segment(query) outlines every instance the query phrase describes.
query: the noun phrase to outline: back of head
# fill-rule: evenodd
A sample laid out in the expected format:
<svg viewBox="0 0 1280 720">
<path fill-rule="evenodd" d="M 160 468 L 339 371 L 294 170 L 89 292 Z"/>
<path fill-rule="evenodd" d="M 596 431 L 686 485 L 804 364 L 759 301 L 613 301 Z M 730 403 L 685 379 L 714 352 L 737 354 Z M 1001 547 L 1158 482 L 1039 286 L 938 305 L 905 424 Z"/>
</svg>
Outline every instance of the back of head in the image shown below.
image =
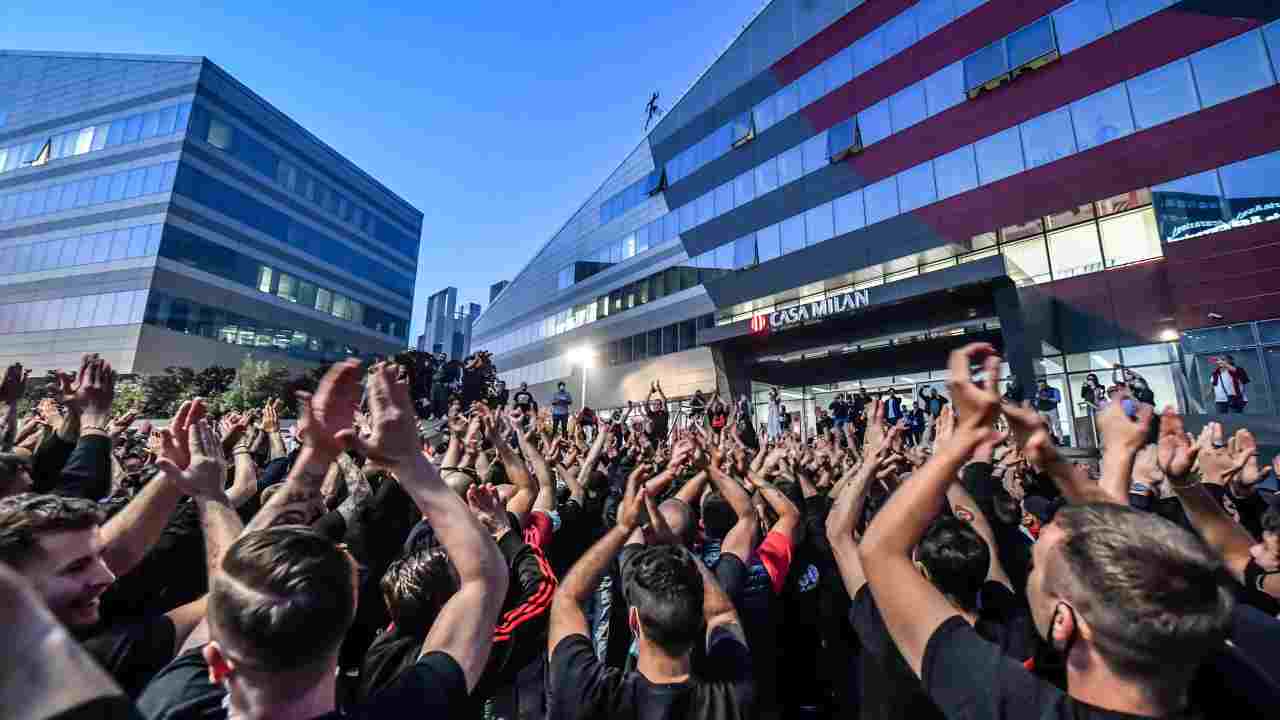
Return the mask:
<svg viewBox="0 0 1280 720">
<path fill-rule="evenodd" d="M 37 542 L 41 535 L 68 530 L 82 530 L 94 527 L 102 522 L 103 514 L 97 503 L 84 499 L 47 494 L 24 493 L 0 499 L 0 561 L 19 569 L 36 557 Z"/>
<path fill-rule="evenodd" d="M 978 609 L 978 596 L 989 572 L 991 559 L 989 546 L 968 523 L 953 517 L 942 517 L 935 521 L 919 544 L 916 559 L 924 568 L 933 584 L 965 611 L 973 612 Z"/>
<path fill-rule="evenodd" d="M 1069 600 L 1093 630 L 1093 643 L 1109 665 L 1121 676 L 1183 683 L 1206 656 L 1223 643 L 1234 600 L 1221 578 L 1222 561 L 1194 534 L 1156 515 L 1113 504 L 1069 505 L 1056 513 L 1053 524 L 1063 532 L 1052 565 L 1045 568 L 1045 589 Z"/>
<path fill-rule="evenodd" d="M 266 673 L 324 671 L 335 658 L 340 644 L 354 618 L 356 590 L 353 562 L 346 553 L 325 537 L 304 526 L 279 526 L 244 534 L 226 550 L 219 573 L 211 579 L 207 611 L 213 639 L 224 645 L 245 669 Z"/>
<path fill-rule="evenodd" d="M 698 561 L 681 549 L 669 546 L 653 546 L 640 551 L 629 561 L 624 570 L 624 591 L 628 604 L 637 610 L 644 636 L 669 656 L 679 656 L 689 651 L 701 634 L 703 618 L 703 584 L 700 572 L 694 563 Z"/>
<path fill-rule="evenodd" d="M 724 497 L 719 492 L 712 492 L 704 497 L 701 508 L 703 527 L 707 536 L 716 539 L 723 539 L 737 521 L 737 515 Z"/>
<path fill-rule="evenodd" d="M 425 633 L 431 626 L 443 605 L 456 591 L 457 585 L 450 571 L 448 557 L 442 549 L 431 549 L 423 548 L 415 551 L 397 560 L 390 565 L 379 583 L 391 618 L 398 627 L 408 631 Z"/>
</svg>

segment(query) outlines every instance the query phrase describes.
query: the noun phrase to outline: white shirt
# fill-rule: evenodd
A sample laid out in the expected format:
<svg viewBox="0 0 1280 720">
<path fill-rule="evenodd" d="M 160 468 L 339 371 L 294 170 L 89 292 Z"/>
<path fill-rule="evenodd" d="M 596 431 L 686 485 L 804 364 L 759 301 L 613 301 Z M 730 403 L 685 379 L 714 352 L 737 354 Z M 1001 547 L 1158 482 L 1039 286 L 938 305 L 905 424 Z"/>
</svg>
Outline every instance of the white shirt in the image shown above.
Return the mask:
<svg viewBox="0 0 1280 720">
<path fill-rule="evenodd" d="M 1230 394 L 1229 390 L 1233 389 L 1231 385 L 1231 376 L 1226 370 L 1222 370 L 1217 376 L 1213 384 L 1215 397 L 1215 402 L 1228 402 Z"/>
</svg>

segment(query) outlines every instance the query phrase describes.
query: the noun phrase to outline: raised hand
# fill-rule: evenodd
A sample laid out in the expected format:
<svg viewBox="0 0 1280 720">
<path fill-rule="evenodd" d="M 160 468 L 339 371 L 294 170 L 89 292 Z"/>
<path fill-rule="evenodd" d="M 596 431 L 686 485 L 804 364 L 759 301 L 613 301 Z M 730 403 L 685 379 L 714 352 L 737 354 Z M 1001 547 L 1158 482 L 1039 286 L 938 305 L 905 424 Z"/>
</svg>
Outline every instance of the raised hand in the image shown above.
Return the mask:
<svg viewBox="0 0 1280 720">
<path fill-rule="evenodd" d="M 205 416 L 205 407 L 202 399 L 196 399 L 182 403 L 170 426 L 159 431 L 160 439 L 157 454 L 157 464 L 165 461 L 179 470 L 186 470 L 191 461 L 190 446 L 191 426 Z"/>
<path fill-rule="evenodd" d="M 368 376 L 369 420 L 371 424 L 371 435 L 365 438 L 349 425 L 335 433 L 335 439 L 345 449 L 353 450 L 395 470 L 423 460 L 418 439 L 416 420 L 407 384 L 400 376 L 398 366 L 392 363 L 379 363 L 372 367 Z"/>
<path fill-rule="evenodd" d="M 279 419 L 279 411 L 282 405 L 282 400 L 278 399 L 268 399 L 262 408 L 261 428 L 263 432 L 270 433 L 278 432 L 280 428 Z"/>
<path fill-rule="evenodd" d="M 648 515 L 649 522 L 641 529 L 646 545 L 669 545 L 678 546 L 682 544 L 664 517 L 658 510 L 652 496 L 647 487 L 642 487 L 639 492 L 639 496 Z"/>
<path fill-rule="evenodd" d="M 628 477 L 623 499 L 618 508 L 617 517 L 617 525 L 624 530 L 631 531 L 639 527 L 645 514 L 644 499 L 646 492 L 645 483 L 651 475 L 651 468 L 644 464 L 638 464 Z"/>
<path fill-rule="evenodd" d="M 68 411 L 80 416 L 82 430 L 97 430 L 105 434 L 111 414 L 111 405 L 114 398 L 115 375 L 109 363 L 100 359 L 96 354 L 84 355 L 79 373 L 74 377 L 68 373 L 57 372 L 57 377 L 61 399 Z"/>
<path fill-rule="evenodd" d="M 495 541 L 499 540 L 511 530 L 510 518 L 506 510 L 505 505 L 497 489 L 492 486 L 475 484 L 468 488 L 466 496 L 467 503 L 473 514 L 493 537 Z"/>
<path fill-rule="evenodd" d="M 352 430 L 355 414 L 361 395 L 359 362 L 348 360 L 333 365 L 322 378 L 314 395 L 300 390 L 297 394 L 300 404 L 295 432 L 302 444 L 313 448 L 331 458 L 335 458 L 345 448 L 337 438 L 338 433 Z"/>
<path fill-rule="evenodd" d="M 1261 481 L 1270 470 L 1269 466 L 1265 468 L 1258 463 L 1258 451 L 1256 439 L 1248 429 L 1240 428 L 1234 435 L 1231 442 L 1234 465 L 1238 470 L 1238 474 L 1234 477 L 1237 483 L 1247 488 L 1251 488 Z"/>
<path fill-rule="evenodd" d="M 1182 417 L 1171 407 L 1167 405 L 1160 418 L 1157 461 L 1159 468 L 1171 482 L 1176 484 L 1182 481 L 1190 471 L 1202 449 L 1198 443 L 1193 443 L 1185 430 Z"/>
<path fill-rule="evenodd" d="M 1219 423 L 1211 422 L 1206 424 L 1196 442 L 1200 469 L 1203 481 L 1207 483 L 1221 485 L 1226 483 L 1237 471 L 1235 460 L 1223 442 L 1223 428 Z"/>
<path fill-rule="evenodd" d="M 971 428 L 992 425 L 1000 411 L 1001 404 L 998 383 L 1001 360 L 989 343 L 972 343 L 952 352 L 948 361 L 949 373 L 947 387 L 958 418 L 958 426 Z M 981 359 L 985 377 L 984 386 L 980 387 L 971 379 L 970 366 Z"/>
<path fill-rule="evenodd" d="M 209 422 L 200 418 L 188 424 L 186 444 L 190 451 L 190 463 L 185 468 L 177 466 L 169 457 L 163 457 L 156 463 L 161 472 L 170 479 L 186 494 L 196 498 L 217 499 L 225 496 L 226 471 L 227 463 L 221 444 Z"/>
<path fill-rule="evenodd" d="M 1096 422 L 1101 439 L 1104 448 L 1112 448 L 1123 449 L 1129 452 L 1135 452 L 1146 444 L 1149 428 L 1154 412 L 1152 407 L 1144 404 L 1139 406 L 1136 420 L 1131 420 L 1125 412 L 1121 402 L 1112 402 L 1103 412 L 1096 415 Z"/>
<path fill-rule="evenodd" d="M 139 414 L 139 410 L 135 409 L 130 409 L 124 413 L 113 418 L 108 426 L 108 436 L 114 440 L 128 430 Z"/>
<path fill-rule="evenodd" d="M 251 418 L 246 414 L 231 412 L 223 416 L 219 423 L 224 451 L 228 451 L 235 446 L 247 430 L 251 422 Z"/>
</svg>

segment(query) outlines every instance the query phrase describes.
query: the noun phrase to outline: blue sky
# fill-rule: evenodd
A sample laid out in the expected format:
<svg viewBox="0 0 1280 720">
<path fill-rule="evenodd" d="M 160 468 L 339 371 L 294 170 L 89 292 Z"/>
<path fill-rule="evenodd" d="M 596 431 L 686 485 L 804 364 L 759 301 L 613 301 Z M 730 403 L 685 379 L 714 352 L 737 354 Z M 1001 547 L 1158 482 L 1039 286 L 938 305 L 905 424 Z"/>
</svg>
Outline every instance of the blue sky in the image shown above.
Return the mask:
<svg viewBox="0 0 1280 720">
<path fill-rule="evenodd" d="M 667 107 L 721 51 L 764 0 L 693 0 L 641 3 L 559 0 L 525 3 L 386 2 L 318 3 L 295 0 L 203 2 L 127 0 L 95 4 L 8 0 L 0 21 L 0 48 L 193 55 L 206 55 L 425 213 L 416 298 L 450 284 L 459 287 L 460 300 L 487 303 L 490 283 L 511 278 L 628 153 L 642 137 L 644 104 L 655 89 Z M 421 331 L 421 318 L 415 313 L 410 340 Z"/>
</svg>

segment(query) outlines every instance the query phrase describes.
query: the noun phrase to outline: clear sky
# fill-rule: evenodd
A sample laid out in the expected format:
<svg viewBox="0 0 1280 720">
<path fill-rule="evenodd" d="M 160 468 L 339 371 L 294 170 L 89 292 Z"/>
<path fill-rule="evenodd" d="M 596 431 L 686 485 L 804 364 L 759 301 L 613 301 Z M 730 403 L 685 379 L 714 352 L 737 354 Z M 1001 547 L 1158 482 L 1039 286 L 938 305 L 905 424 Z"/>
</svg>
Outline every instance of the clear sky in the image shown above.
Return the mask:
<svg viewBox="0 0 1280 720">
<path fill-rule="evenodd" d="M 115 0 L 105 3 L 6 0 L 0 19 L 0 48 L 207 56 L 425 213 L 416 297 L 420 301 L 443 286 L 457 285 L 461 301 L 488 303 L 488 285 L 513 276 L 641 139 L 647 97 L 658 90 L 666 108 L 732 39 L 763 0 L 661 0 L 646 3 L 567 0 L 516 2 L 369 1 L 365 2 Z M 421 332 L 420 308 L 415 308 L 410 342 Z"/>
</svg>

